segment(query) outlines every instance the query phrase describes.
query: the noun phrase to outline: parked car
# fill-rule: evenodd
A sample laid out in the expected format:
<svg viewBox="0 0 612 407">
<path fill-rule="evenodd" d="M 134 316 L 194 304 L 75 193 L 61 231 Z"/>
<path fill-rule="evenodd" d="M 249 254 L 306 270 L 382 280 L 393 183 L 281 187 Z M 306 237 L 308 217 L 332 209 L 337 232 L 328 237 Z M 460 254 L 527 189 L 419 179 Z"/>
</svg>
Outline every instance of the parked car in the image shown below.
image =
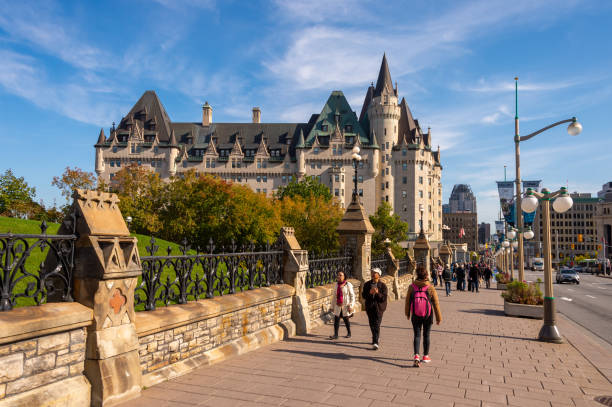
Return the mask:
<svg viewBox="0 0 612 407">
<path fill-rule="evenodd" d="M 580 277 L 576 270 L 574 269 L 562 269 L 558 272 L 557 273 L 556 277 L 556 281 L 559 285 L 560 284 L 564 282 L 569 282 L 577 284 L 581 283 L 580 282 Z"/>
</svg>

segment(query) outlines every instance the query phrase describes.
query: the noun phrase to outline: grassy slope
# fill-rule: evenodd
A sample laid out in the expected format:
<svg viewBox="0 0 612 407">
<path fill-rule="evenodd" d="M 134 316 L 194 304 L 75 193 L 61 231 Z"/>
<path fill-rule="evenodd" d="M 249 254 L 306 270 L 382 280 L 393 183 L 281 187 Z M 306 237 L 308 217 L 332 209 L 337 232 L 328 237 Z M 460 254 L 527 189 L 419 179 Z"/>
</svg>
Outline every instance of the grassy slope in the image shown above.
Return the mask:
<svg viewBox="0 0 612 407">
<path fill-rule="evenodd" d="M 41 234 L 39 221 L 26 220 L 4 217 L 0 216 L 0 233 L 29 234 Z M 42 251 L 38 249 L 34 249 L 26 262 L 26 270 L 31 273 L 37 273 L 39 266 L 45 259 L 47 255 L 48 249 Z M 171 247 L 173 255 L 180 254 L 179 245 L 156 238 L 156 245 L 160 246 L 157 255 L 167 255 L 166 247 Z M 144 247 L 149 246 L 150 238 L 146 236 L 137 234 L 131 234 L 138 238 L 138 249 L 141 256 L 149 255 Z M 33 278 L 27 278 L 18 282 L 14 292 L 21 293 L 25 291 L 28 282 L 34 281 Z M 17 298 L 17 306 L 35 305 L 34 300 L 27 298 Z M 47 234 L 56 234 L 59 228 L 59 224 L 55 223 L 48 223 Z M 0 260 L 4 265 L 4 260 L 2 257 Z M 32 244 L 32 239 L 27 240 Z"/>
</svg>

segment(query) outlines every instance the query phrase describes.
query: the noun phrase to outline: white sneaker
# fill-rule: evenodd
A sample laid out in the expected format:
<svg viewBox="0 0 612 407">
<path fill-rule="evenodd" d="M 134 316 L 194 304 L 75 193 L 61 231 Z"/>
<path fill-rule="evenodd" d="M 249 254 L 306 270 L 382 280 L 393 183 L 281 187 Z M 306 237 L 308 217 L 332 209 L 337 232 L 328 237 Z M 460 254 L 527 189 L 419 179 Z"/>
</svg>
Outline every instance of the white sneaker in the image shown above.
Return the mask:
<svg viewBox="0 0 612 407">
<path fill-rule="evenodd" d="M 377 350 L 379 349 L 379 345 L 376 343 L 374 344 L 373 345 L 373 350 Z"/>
</svg>

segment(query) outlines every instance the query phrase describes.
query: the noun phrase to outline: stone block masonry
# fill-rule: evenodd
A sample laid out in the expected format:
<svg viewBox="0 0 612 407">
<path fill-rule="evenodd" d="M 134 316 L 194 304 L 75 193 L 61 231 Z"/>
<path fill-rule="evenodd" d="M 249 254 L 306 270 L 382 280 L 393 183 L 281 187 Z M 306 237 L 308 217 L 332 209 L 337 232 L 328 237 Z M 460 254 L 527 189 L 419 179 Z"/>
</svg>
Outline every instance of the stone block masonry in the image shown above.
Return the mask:
<svg viewBox="0 0 612 407">
<path fill-rule="evenodd" d="M 138 313 L 136 317 L 136 326 L 139 339 L 139 356 L 143 379 L 143 385 L 147 386 L 184 373 L 197 366 L 216 362 L 236 354 L 294 335 L 295 329 L 291 320 L 293 287 L 286 285 L 279 285 L 268 288 L 261 288 L 242 293 L 162 308 L 148 312 Z"/>
<path fill-rule="evenodd" d="M 79 304 L 73 303 L 52 303 L 36 307 L 20 308 L 7 312 L 0 313 L 0 386 L 0 406 L 26 406 L 31 407 L 41 405 L 66 406 L 88 406 L 90 401 L 90 384 L 83 375 L 87 334 L 86 327 L 91 324 L 92 316 L 91 310 Z"/>
<path fill-rule="evenodd" d="M 332 300 L 335 283 L 331 283 L 323 286 L 311 288 L 306 290 L 306 295 L 308 300 L 309 316 L 312 329 L 313 328 L 329 322 L 333 321 L 333 315 L 331 312 L 332 306 L 331 302 Z M 356 306 L 355 312 L 361 311 L 361 305 L 359 298 L 360 288 L 361 284 L 359 280 L 350 279 L 354 289 L 356 298 L 355 302 Z"/>
</svg>

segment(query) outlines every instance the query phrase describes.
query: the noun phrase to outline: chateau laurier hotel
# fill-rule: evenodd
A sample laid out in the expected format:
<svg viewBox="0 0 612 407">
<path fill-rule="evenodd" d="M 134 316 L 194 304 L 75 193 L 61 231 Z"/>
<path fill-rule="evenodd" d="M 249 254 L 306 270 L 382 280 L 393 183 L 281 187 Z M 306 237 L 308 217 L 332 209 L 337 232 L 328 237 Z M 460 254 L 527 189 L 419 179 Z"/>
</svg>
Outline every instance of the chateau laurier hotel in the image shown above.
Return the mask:
<svg viewBox="0 0 612 407">
<path fill-rule="evenodd" d="M 431 241 L 442 241 L 442 200 L 440 151 L 432 149 L 431 130 L 423 131 L 403 98 L 399 102 L 397 84 L 393 86 L 386 58 L 384 55 L 376 85 L 368 86 L 359 118 L 341 91 L 333 91 L 319 114 L 313 114 L 305 123 L 262 123 L 260 108 L 252 108 L 252 123 L 216 123 L 213 119 L 213 107 L 206 102 L 203 106 L 201 122 L 172 122 L 154 91 L 146 91 L 134 106 L 107 138 L 102 129 L 96 144 L 96 172 L 103 179 L 112 184 L 114 173 L 128 165 L 137 164 L 158 172 L 164 180 L 190 170 L 212 174 L 228 181 L 247 184 L 255 190 L 269 195 L 294 177 L 315 176 L 330 189 L 344 207 L 351 201 L 354 173 L 351 156 L 352 146 L 359 145 L 362 158 L 358 171 L 358 189 L 367 213 L 373 213 L 381 202 L 389 202 L 400 217 L 409 224 L 412 239 L 418 231 L 422 215 L 424 229 Z"/>
</svg>

